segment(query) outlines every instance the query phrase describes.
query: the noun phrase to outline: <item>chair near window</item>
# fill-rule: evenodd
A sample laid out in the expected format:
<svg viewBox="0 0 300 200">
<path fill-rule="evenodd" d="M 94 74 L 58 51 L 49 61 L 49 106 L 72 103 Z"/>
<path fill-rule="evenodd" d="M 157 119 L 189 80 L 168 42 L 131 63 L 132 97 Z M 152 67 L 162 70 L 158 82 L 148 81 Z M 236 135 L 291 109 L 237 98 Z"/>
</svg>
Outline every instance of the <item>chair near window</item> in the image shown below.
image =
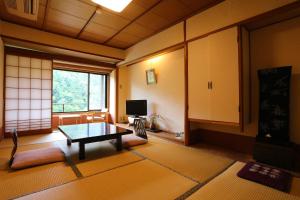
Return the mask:
<svg viewBox="0 0 300 200">
<path fill-rule="evenodd" d="M 107 122 L 108 124 L 108 118 L 109 112 L 108 114 L 107 109 L 103 109 L 100 111 L 94 111 L 88 112 L 86 113 L 87 117 L 87 119 L 86 117 L 88 123 L 99 122 Z"/>
</svg>

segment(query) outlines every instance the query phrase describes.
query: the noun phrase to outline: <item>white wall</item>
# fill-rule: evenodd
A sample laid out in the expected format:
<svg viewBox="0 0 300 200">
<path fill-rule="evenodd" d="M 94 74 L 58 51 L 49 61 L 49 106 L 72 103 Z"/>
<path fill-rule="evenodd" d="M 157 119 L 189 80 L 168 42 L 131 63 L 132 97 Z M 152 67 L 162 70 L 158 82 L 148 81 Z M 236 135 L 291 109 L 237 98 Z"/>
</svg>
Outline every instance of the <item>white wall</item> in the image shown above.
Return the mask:
<svg viewBox="0 0 300 200">
<path fill-rule="evenodd" d="M 156 113 L 162 116 L 164 119 L 159 121 L 160 128 L 167 131 L 174 132 L 184 132 L 184 51 L 182 49 L 156 57 L 152 59 L 141 62 L 128 67 L 120 67 L 119 92 L 119 116 L 121 117 L 125 115 L 125 105 L 126 99 L 147 99 L 148 103 L 148 116 L 152 113 Z M 147 85 L 146 80 L 146 70 L 154 68 L 157 75 L 157 84 Z"/>
</svg>

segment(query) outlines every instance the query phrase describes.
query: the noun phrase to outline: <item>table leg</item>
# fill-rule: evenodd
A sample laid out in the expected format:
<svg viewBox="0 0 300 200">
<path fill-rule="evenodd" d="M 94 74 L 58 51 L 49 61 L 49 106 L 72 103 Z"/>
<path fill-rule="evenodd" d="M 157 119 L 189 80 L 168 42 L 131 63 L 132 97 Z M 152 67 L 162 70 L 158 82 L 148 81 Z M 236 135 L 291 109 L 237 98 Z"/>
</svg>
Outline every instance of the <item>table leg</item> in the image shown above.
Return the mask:
<svg viewBox="0 0 300 200">
<path fill-rule="evenodd" d="M 79 142 L 79 160 L 81 160 L 85 159 L 85 143 L 81 142 Z"/>
<path fill-rule="evenodd" d="M 117 141 L 116 145 L 117 151 L 121 151 L 122 149 L 122 136 L 121 135 L 117 137 Z"/>
<path fill-rule="evenodd" d="M 67 140 L 67 145 L 70 146 L 71 146 L 71 142 L 68 138 Z"/>
</svg>

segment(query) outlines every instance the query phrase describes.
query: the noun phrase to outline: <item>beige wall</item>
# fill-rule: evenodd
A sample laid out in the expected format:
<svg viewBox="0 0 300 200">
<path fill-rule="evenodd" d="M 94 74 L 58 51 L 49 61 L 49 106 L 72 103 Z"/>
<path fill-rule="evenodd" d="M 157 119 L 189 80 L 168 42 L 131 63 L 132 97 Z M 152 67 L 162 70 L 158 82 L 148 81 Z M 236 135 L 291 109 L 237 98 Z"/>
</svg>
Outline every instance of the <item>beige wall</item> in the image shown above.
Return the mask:
<svg viewBox="0 0 300 200">
<path fill-rule="evenodd" d="M 125 51 L 120 49 L 110 47 L 93 43 L 75 39 L 55 34 L 42 31 L 24 26 L 22 26 L 2 21 L 2 31 L 1 35 L 11 37 L 28 41 L 35 42 L 47 45 L 58 47 L 66 48 L 71 50 L 80 51 L 87 53 L 95 54 L 123 59 L 125 58 Z"/>
<path fill-rule="evenodd" d="M 4 71 L 4 46 L 1 36 L 0 37 L 0 85 L 3 85 L 0 88 L 0 139 L 2 138 L 2 134 L 3 120 L 3 93 L 4 85 L 3 87 Z"/>
<path fill-rule="evenodd" d="M 292 141 L 300 144 L 300 68 L 300 42 L 299 38 L 300 32 L 300 18 L 295 18 L 297 19 L 290 20 L 251 32 L 251 50 L 252 86 L 252 100 L 251 98 L 252 106 L 252 122 L 249 127 L 256 127 L 253 129 L 247 130 L 252 135 L 256 134 L 258 117 L 258 83 L 257 70 L 259 69 L 280 66 L 286 66 L 290 65 L 293 67 L 292 71 L 290 109 L 291 112 L 290 117 L 290 134 Z"/>
<path fill-rule="evenodd" d="M 125 105 L 126 99 L 147 99 L 148 103 L 148 115 L 152 113 L 156 113 L 160 115 L 165 119 L 159 120 L 159 124 L 162 129 L 173 132 L 184 132 L 184 53 L 182 49 L 176 51 L 144 61 L 128 67 L 121 67 L 119 73 L 119 104 L 119 113 L 120 117 L 125 115 Z M 157 75 L 157 84 L 147 85 L 146 80 L 146 70 L 154 68 Z"/>
<path fill-rule="evenodd" d="M 244 20 L 255 16 L 271 10 L 285 5 L 297 1 L 295 0 L 227 0 L 211 8 L 192 17 L 187 20 L 187 40 L 210 32 Z"/>
<path fill-rule="evenodd" d="M 143 56 L 171 46 L 179 43 L 184 41 L 183 30 L 183 22 L 181 22 L 145 40 L 133 46 L 126 50 L 126 58 L 123 63 L 122 61 L 120 64 L 126 63 Z"/>
<path fill-rule="evenodd" d="M 190 39 L 233 24 L 272 10 L 296 1 L 297 0 L 263 0 L 265 1 L 257 0 L 227 0 L 211 8 L 192 17 L 187 20 L 187 39 Z M 158 51 L 183 41 L 183 24 L 180 23 L 141 42 L 126 50 L 126 57 L 125 62 L 133 60 L 154 52 Z M 136 88 L 133 90 L 131 89 L 137 86 L 130 82 L 129 76 L 134 72 L 129 72 L 126 67 L 124 68 L 120 68 L 120 76 L 121 84 L 119 99 L 120 97 L 119 108 L 120 116 L 125 113 L 124 104 L 128 94 L 134 96 L 137 91 Z M 218 131 L 222 131 L 230 133 L 251 136 L 255 137 L 257 130 L 257 125 L 254 123 L 250 123 L 246 125 L 244 132 L 240 132 L 239 127 L 231 127 L 213 124 L 202 124 L 192 125 L 192 128 L 199 127 Z M 246 92 L 244 97 L 248 98 Z M 243 86 L 246 88 L 248 83 Z M 247 70 L 244 75 L 247 76 Z M 249 108 L 245 108 L 246 112 Z M 174 83 L 174 80 L 170 81 Z M 247 104 L 247 99 L 245 101 Z"/>
</svg>

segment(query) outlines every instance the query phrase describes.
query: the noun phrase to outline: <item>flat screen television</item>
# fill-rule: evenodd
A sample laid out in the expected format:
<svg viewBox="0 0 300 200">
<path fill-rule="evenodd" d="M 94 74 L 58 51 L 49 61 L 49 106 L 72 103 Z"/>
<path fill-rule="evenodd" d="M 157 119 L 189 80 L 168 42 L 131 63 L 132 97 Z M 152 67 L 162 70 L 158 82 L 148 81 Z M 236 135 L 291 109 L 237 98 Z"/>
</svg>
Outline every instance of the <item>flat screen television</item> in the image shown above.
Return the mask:
<svg viewBox="0 0 300 200">
<path fill-rule="evenodd" d="M 147 100 L 127 100 L 126 103 L 126 114 L 130 116 L 143 116 L 147 115 Z"/>
</svg>

